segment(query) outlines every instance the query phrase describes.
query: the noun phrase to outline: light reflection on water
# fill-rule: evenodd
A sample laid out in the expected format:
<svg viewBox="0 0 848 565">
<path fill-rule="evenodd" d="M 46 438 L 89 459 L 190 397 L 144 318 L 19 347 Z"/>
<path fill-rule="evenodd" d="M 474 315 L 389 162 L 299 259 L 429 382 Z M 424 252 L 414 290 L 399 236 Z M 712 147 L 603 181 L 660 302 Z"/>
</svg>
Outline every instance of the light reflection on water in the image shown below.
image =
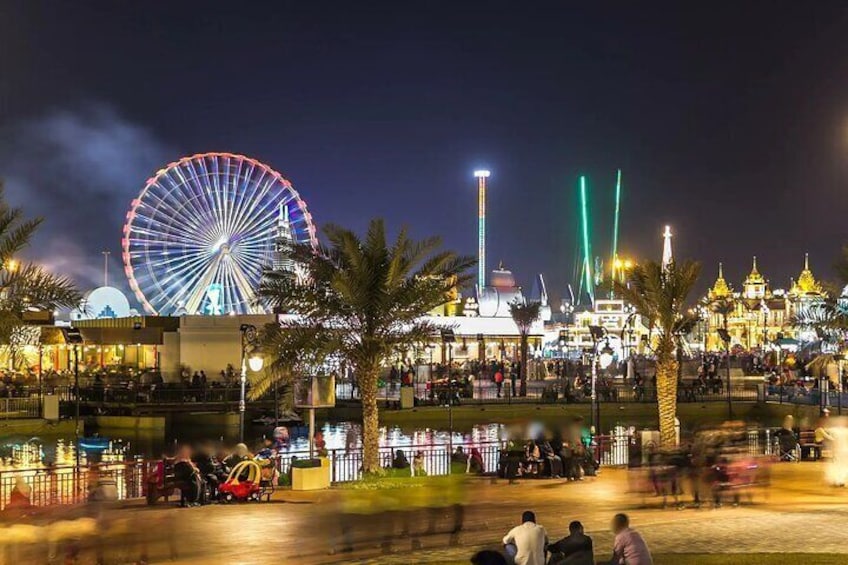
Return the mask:
<svg viewBox="0 0 848 565">
<path fill-rule="evenodd" d="M 380 446 L 398 448 L 414 446 L 448 446 L 451 442 L 455 445 L 494 442 L 503 438 L 505 427 L 501 424 L 481 424 L 451 435 L 448 430 L 428 428 L 409 429 L 396 426 L 381 426 L 380 431 Z M 115 441 L 117 451 L 119 443 L 125 445 L 127 457 L 140 456 L 146 458 L 158 458 L 167 449 L 175 444 L 203 440 L 216 440 L 231 445 L 237 441 L 235 432 L 231 429 L 198 428 L 167 437 L 140 431 L 100 429 L 100 435 Z M 28 437 L 18 436 L 5 438 L 0 446 L 0 467 L 11 468 L 38 468 L 41 462 L 34 459 L 42 457 L 57 464 L 73 464 L 73 436 Z M 327 450 L 361 448 L 361 423 L 343 421 L 319 424 L 318 428 L 323 434 Z M 285 452 L 300 452 L 308 450 L 308 426 L 289 426 L 290 443 Z M 273 436 L 272 427 L 255 426 L 248 429 L 247 447 L 256 450 L 261 446 L 263 438 Z M 11 459 L 13 446 L 24 447 L 26 463 L 19 459 L 13 465 Z"/>
<path fill-rule="evenodd" d="M 412 430 L 406 430 L 396 426 L 380 428 L 380 446 L 401 448 L 412 446 L 445 446 L 451 443 L 457 445 L 465 443 L 476 444 L 487 442 L 495 442 L 502 438 L 505 427 L 501 424 L 484 424 L 473 426 L 469 432 L 454 432 L 451 439 L 450 431 L 427 428 Z M 328 450 L 361 447 L 361 424 L 352 422 L 325 423 L 321 428 Z M 289 427 L 291 440 L 288 451 L 299 451 L 308 450 L 308 426 Z"/>
</svg>

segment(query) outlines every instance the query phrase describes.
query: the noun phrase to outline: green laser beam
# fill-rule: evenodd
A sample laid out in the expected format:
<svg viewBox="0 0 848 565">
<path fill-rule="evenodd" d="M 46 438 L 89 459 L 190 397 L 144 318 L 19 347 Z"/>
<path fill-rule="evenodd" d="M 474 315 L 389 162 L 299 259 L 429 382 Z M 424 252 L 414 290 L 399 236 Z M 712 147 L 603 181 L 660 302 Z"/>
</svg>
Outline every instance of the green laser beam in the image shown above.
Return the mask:
<svg viewBox="0 0 848 565">
<path fill-rule="evenodd" d="M 588 213 L 587 191 L 586 184 L 586 177 L 581 174 L 580 181 L 580 194 L 581 208 L 582 230 L 584 253 L 584 269 L 587 292 L 594 303 L 594 293 L 591 262 L 591 249 L 589 236 Z"/>
</svg>

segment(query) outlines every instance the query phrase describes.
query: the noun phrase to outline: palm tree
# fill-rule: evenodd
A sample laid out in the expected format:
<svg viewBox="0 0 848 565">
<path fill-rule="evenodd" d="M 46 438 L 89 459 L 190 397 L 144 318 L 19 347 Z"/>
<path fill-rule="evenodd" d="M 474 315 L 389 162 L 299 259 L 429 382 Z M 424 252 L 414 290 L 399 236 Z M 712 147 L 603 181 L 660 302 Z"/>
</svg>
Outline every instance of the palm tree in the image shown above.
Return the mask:
<svg viewBox="0 0 848 565">
<path fill-rule="evenodd" d="M 657 262 L 649 262 L 637 266 L 629 273 L 628 284 L 616 284 L 616 294 L 634 307 L 636 312 L 643 317 L 651 330 L 656 332 L 656 385 L 661 444 L 665 447 L 672 447 L 676 440 L 675 419 L 676 415 L 678 362 L 676 352 L 681 335 L 692 326 L 693 316 L 686 311 L 686 301 L 696 282 L 700 271 L 700 264 L 688 260 L 681 263 L 672 262 L 665 269 Z"/>
<path fill-rule="evenodd" d="M 31 239 L 42 222 L 40 218 L 26 219 L 21 209 L 11 207 L 4 197 L 2 185 L 0 183 L 0 345 L 8 348 L 13 366 L 15 362 L 15 347 L 21 336 L 27 333 L 23 329 L 25 325 L 24 316 L 26 311 L 53 311 L 58 308 L 68 308 L 78 306 L 81 296 L 70 279 L 49 273 L 42 267 L 33 263 L 21 261 L 15 257 L 30 244 Z"/>
<path fill-rule="evenodd" d="M 520 333 L 520 387 L 519 396 L 526 396 L 527 390 L 527 364 L 528 342 L 529 333 L 534 322 L 538 320 L 540 316 L 541 303 L 533 301 L 531 302 L 522 302 L 517 300 L 509 304 L 511 315 Z"/>
<path fill-rule="evenodd" d="M 722 321 L 722 330 L 727 333 L 728 329 L 728 317 L 735 311 L 736 303 L 732 297 L 728 296 L 729 297 L 720 297 L 706 303 L 707 308 L 712 312 L 720 316 Z"/>
<path fill-rule="evenodd" d="M 441 241 L 436 237 L 414 242 L 403 229 L 391 245 L 387 243 L 383 219 L 375 219 L 370 222 L 365 238 L 361 239 L 353 231 L 332 225 L 323 228 L 328 245 L 315 250 L 310 245 L 294 245 L 290 257 L 305 271 L 306 277 L 295 277 L 279 272 L 266 274 L 258 294 L 277 309 L 295 314 L 281 325 L 265 328 L 265 343 L 272 360 L 272 370 L 264 386 L 276 379 L 284 379 L 311 371 L 325 371 L 331 363 L 346 363 L 354 369 L 362 400 L 363 422 L 363 471 L 379 472 L 377 392 L 379 376 L 382 368 L 396 351 L 431 341 L 439 327 L 421 319 L 426 314 L 449 300 L 454 289 L 471 280 L 468 271 L 474 264 L 474 259 L 440 249 Z M 253 388 L 253 395 L 261 394 L 262 386 Z"/>
</svg>

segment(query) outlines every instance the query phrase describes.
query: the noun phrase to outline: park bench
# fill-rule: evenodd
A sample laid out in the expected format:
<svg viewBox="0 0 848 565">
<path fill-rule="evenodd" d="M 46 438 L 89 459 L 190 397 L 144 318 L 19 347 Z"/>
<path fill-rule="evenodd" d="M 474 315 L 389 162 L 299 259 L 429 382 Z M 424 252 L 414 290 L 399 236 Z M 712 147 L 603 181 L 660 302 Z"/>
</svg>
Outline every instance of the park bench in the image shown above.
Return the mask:
<svg viewBox="0 0 848 565">
<path fill-rule="evenodd" d="M 815 461 L 821 458 L 821 445 L 815 442 L 815 431 L 811 430 L 806 430 L 799 433 L 799 443 L 801 454 L 801 460 L 806 461 Z"/>
<path fill-rule="evenodd" d="M 174 493 L 187 487 L 176 479 L 174 472 L 175 459 L 170 457 L 166 457 L 159 461 L 148 462 L 146 470 L 146 478 L 145 482 L 146 490 L 145 497 L 148 505 L 153 505 L 162 496 L 167 503 Z"/>
</svg>

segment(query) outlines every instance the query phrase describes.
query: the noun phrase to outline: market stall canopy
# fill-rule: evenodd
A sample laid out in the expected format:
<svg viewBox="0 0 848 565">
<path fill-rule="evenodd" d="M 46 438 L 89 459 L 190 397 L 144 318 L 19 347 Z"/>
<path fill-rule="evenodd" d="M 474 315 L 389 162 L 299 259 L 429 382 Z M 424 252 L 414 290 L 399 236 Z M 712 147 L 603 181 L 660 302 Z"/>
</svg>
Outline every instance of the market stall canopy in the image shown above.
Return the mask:
<svg viewBox="0 0 848 565">
<path fill-rule="evenodd" d="M 515 323 L 511 317 L 467 317 L 459 316 L 451 317 L 429 316 L 422 319 L 439 327 L 452 329 L 456 336 L 474 336 L 481 335 L 485 337 L 519 337 L 520 333 Z M 544 334 L 544 323 L 540 320 L 535 321 L 530 331 L 530 336 L 540 336 Z"/>
</svg>

